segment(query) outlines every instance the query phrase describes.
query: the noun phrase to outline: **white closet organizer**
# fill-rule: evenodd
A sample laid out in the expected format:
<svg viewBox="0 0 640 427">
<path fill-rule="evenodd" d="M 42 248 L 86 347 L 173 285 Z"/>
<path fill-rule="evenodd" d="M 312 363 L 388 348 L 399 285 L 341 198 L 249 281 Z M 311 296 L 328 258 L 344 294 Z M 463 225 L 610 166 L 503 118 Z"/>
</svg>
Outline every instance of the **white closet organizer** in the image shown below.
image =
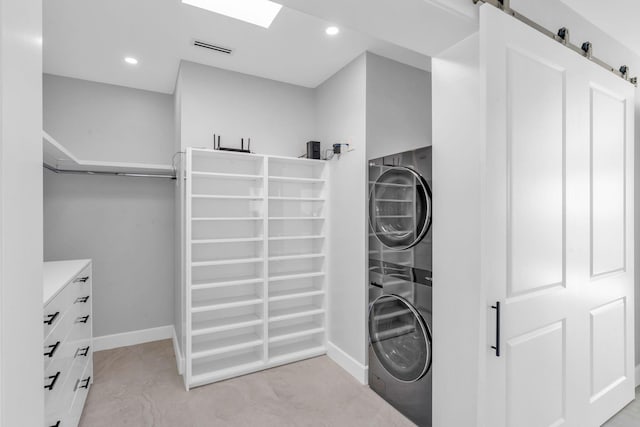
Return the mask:
<svg viewBox="0 0 640 427">
<path fill-rule="evenodd" d="M 327 168 L 324 161 L 193 149 L 188 149 L 186 164 L 186 298 L 185 386 L 189 388 L 326 353 L 325 337 L 326 279 L 326 219 Z"/>
</svg>

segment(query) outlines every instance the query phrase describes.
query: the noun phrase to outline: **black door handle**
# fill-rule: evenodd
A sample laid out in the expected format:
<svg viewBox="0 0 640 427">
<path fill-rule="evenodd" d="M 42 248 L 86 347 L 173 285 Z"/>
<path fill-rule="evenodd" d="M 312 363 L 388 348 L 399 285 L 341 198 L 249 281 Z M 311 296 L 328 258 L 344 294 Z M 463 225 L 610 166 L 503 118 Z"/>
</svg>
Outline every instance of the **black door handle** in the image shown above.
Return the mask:
<svg viewBox="0 0 640 427">
<path fill-rule="evenodd" d="M 61 343 L 62 342 L 58 341 L 54 344 L 47 347 L 50 349 L 49 351 L 44 353 L 44 356 L 48 356 L 48 357 L 52 358 L 55 353 L 59 347 Z"/>
<path fill-rule="evenodd" d="M 78 278 L 74 280 L 74 283 L 85 283 L 89 280 L 89 276 L 85 276 L 85 277 Z"/>
<path fill-rule="evenodd" d="M 75 301 L 74 303 L 85 303 L 89 300 L 89 296 L 85 296 L 83 297 L 78 297 Z"/>
<path fill-rule="evenodd" d="M 61 421 L 59 420 L 53 425 L 49 427 L 60 427 L 60 423 Z"/>
<path fill-rule="evenodd" d="M 496 336 L 495 340 L 497 345 L 490 347 L 495 350 L 495 353 L 496 357 L 500 357 L 500 324 L 501 310 L 501 306 L 499 301 L 497 301 L 495 305 L 490 307 L 496 310 Z"/>
</svg>

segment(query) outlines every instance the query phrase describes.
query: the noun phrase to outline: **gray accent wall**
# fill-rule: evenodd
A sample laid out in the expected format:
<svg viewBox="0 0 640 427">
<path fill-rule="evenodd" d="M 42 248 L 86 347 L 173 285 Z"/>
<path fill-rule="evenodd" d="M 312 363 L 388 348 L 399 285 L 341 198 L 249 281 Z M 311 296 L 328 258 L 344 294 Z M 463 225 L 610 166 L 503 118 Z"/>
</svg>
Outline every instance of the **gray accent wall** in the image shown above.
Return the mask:
<svg viewBox="0 0 640 427">
<path fill-rule="evenodd" d="M 222 146 L 240 147 L 240 138 L 251 138 L 251 148 L 255 153 L 298 157 L 306 152 L 306 142 L 312 139 L 316 132 L 315 117 L 315 89 L 302 87 L 185 61 L 181 61 L 176 94 L 181 106 L 180 124 L 182 148 L 190 147 L 213 148 L 213 133 L 222 136 Z"/>
<path fill-rule="evenodd" d="M 173 325 L 174 259 L 174 181 L 167 179 L 77 175 L 60 175 L 47 171 L 44 175 L 44 260 L 92 258 L 94 277 L 94 336 L 101 336 L 169 325 Z M 44 75 L 44 129 L 79 158 L 85 160 L 137 162 L 170 164 L 174 149 L 173 96 L 62 77 Z"/>
</svg>

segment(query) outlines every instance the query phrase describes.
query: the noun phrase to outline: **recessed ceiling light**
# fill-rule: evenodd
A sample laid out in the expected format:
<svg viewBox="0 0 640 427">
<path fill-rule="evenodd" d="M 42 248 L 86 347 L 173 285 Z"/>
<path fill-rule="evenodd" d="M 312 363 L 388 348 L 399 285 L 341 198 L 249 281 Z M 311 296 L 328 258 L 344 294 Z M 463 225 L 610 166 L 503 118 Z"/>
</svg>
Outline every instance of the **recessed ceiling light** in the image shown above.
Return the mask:
<svg viewBox="0 0 640 427">
<path fill-rule="evenodd" d="M 182 3 L 207 10 L 216 13 L 266 28 L 269 28 L 273 21 L 280 11 L 283 6 L 268 0 L 182 0 Z"/>
<path fill-rule="evenodd" d="M 139 61 L 135 58 L 131 57 L 125 57 L 124 60 L 127 63 L 133 65 L 137 65 Z"/>
<path fill-rule="evenodd" d="M 330 26 L 325 30 L 327 35 L 333 36 L 338 34 L 340 31 L 338 27 L 334 26 Z"/>
</svg>

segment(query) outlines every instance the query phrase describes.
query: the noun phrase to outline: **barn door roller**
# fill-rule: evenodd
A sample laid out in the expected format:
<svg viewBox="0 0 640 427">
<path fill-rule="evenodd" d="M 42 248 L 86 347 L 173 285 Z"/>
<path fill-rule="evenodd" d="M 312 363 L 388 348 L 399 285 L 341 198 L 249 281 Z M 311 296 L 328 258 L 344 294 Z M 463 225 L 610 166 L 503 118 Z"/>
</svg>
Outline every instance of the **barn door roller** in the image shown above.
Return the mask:
<svg viewBox="0 0 640 427">
<path fill-rule="evenodd" d="M 625 65 L 615 68 L 593 55 L 593 44 L 587 40 L 579 46 L 572 44 L 569 39 L 569 30 L 565 27 L 560 28 L 556 33 L 549 30 L 514 10 L 510 6 L 510 0 L 472 0 L 474 4 L 483 3 L 489 4 L 501 10 L 507 14 L 517 19 L 530 27 L 555 40 L 589 60 L 611 72 L 636 86 L 637 86 L 637 77 L 629 77 L 629 67 Z"/>
</svg>

